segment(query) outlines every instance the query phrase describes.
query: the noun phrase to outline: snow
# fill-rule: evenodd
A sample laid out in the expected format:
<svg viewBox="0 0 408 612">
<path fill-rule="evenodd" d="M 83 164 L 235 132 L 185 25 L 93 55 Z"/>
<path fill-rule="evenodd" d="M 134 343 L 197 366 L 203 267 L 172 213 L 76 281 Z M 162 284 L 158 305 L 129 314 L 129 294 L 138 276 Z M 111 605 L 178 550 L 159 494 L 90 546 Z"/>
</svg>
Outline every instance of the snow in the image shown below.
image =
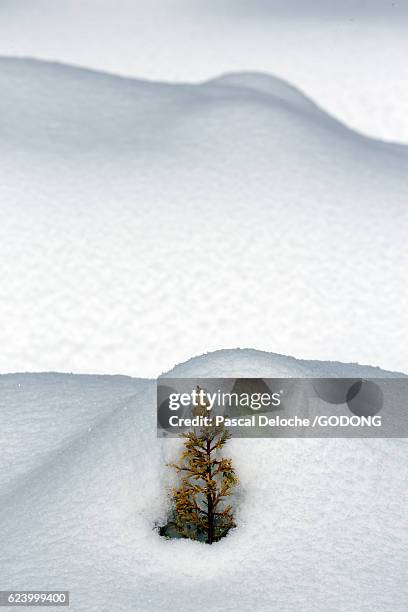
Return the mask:
<svg viewBox="0 0 408 612">
<path fill-rule="evenodd" d="M 238 528 L 212 547 L 189 541 L 165 541 L 152 528 L 166 514 L 166 489 L 170 476 L 163 464 L 177 452 L 178 440 L 157 439 L 155 428 L 155 381 L 121 377 L 50 374 L 9 374 L 0 377 L 0 401 L 6 413 L 0 432 L 0 496 L 0 572 L 3 588 L 70 589 L 72 610 L 78 612 L 170 610 L 189 612 L 199 601 L 211 612 L 240 610 L 337 611 L 406 610 L 408 601 L 407 560 L 407 446 L 404 440 L 230 440 L 225 450 L 232 456 L 241 482 L 236 501 Z M 165 376 L 390 376 L 394 374 L 350 364 L 307 362 L 272 354 L 241 350 L 209 354 L 180 365 Z"/>
<path fill-rule="evenodd" d="M 336 117 L 355 129 L 381 139 L 408 142 L 408 91 L 405 85 L 408 79 L 406 30 L 408 14 L 407 3 L 380 0 L 329 2 L 320 0 L 114 0 L 30 0 L 2 1 L 0 23 L 0 54 L 54 60 L 124 75 L 163 81 L 203 81 L 221 73 L 236 71 L 259 71 L 277 75 L 295 84 Z"/>
<path fill-rule="evenodd" d="M 0 142 L 1 202 L 0 247 L 3 299 L 0 303 L 0 371 L 51 371 L 115 373 L 152 377 L 194 354 L 227 347 L 248 346 L 307 358 L 368 363 L 392 370 L 408 371 L 407 353 L 400 346 L 408 331 L 407 236 L 408 222 L 407 148 L 362 137 L 340 124 L 290 84 L 259 72 L 226 75 L 198 85 L 164 83 L 124 78 L 58 64 L 29 60 L 1 59 L 0 72 L 2 138 Z"/>
<path fill-rule="evenodd" d="M 156 374 L 171 369 L 165 377 L 399 377 L 408 367 L 404 340 L 408 333 L 407 240 L 408 146 L 384 141 L 408 142 L 406 36 L 407 6 L 397 3 L 347 1 L 335 4 L 314 0 L 131 1 L 93 0 L 15 0 L 1 3 L 0 30 L 0 64 L 0 280 L 0 372 L 22 372 L 0 375 L 0 588 L 70 589 L 73 612 L 176 610 L 324 612 L 390 610 L 403 612 L 408 609 L 407 540 L 407 447 L 405 439 L 233 439 L 227 447 L 241 481 L 234 499 L 238 527 L 215 546 L 160 538 L 155 528 L 166 521 L 168 508 L 166 493 L 174 477 L 164 465 L 178 454 L 181 441 L 156 438 Z M 272 350 L 219 350 L 229 346 Z"/>
</svg>

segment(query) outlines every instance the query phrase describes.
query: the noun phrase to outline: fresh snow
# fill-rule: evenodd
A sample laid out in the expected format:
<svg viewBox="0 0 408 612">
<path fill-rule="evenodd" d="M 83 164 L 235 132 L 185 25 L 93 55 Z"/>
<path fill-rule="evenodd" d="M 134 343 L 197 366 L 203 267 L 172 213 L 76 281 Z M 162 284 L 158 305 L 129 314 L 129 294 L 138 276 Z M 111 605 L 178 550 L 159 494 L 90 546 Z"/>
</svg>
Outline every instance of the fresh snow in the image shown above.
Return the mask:
<svg viewBox="0 0 408 612">
<path fill-rule="evenodd" d="M 225 450 L 233 459 L 241 481 L 236 500 L 238 527 L 227 538 L 211 547 L 191 541 L 167 541 L 159 537 L 153 526 L 166 518 L 166 488 L 170 482 L 170 470 L 163 464 L 177 454 L 181 441 L 156 438 L 155 381 L 123 377 L 50 374 L 9 374 L 0 377 L 0 399 L 2 414 L 0 469 L 0 588 L 70 589 L 72 612 L 190 611 L 205 604 L 207 612 L 241 611 L 368 612 L 375 610 L 406 611 L 408 602 L 407 557 L 407 446 L 404 440 L 318 440 L 304 439 L 230 440 Z M 239 376 L 273 377 L 296 376 L 383 377 L 395 375 L 376 369 L 338 363 L 307 362 L 272 354 L 241 350 L 209 354 L 180 365 L 166 376 L 192 377 Z"/>
<path fill-rule="evenodd" d="M 29 60 L 1 59 L 0 64 L 0 174 L 2 297 L 0 304 L 0 371 L 50 371 L 117 373 L 151 377 L 196 353 L 227 347 L 247 346 L 310 358 L 368 363 L 393 370 L 408 371 L 408 355 L 401 341 L 408 333 L 407 237 L 408 221 L 408 148 L 365 138 L 341 125 L 288 83 L 274 77 L 255 73 L 230 74 L 198 85 L 160 83 L 119 77 L 63 65 Z"/>
<path fill-rule="evenodd" d="M 408 6 L 406 1 L 364 0 L 198 0 L 43 0 L 2 0 L 0 17 L 0 54 L 60 61 L 109 72 L 148 79 L 195 82 L 207 80 L 217 74 L 234 71 L 259 71 L 275 74 L 294 83 L 334 115 L 356 130 L 387 140 L 408 142 L 408 119 L 406 111 L 408 104 L 408 63 L 404 60 L 408 55 L 408 39 L 407 35 Z"/>
</svg>

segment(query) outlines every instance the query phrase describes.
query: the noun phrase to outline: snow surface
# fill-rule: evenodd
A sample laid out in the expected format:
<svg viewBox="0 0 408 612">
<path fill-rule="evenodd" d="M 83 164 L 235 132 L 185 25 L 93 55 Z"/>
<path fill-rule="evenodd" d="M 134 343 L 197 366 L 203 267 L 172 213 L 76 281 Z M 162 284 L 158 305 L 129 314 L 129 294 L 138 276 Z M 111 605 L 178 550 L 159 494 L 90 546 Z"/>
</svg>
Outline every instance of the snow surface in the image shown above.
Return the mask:
<svg viewBox="0 0 408 612">
<path fill-rule="evenodd" d="M 406 34 L 408 19 L 408 3 L 403 0 L 201 0 L 66 0 L 2 0 L 0 12 L 0 54 L 26 56 L 59 61 L 147 79 L 195 82 L 208 79 L 220 73 L 235 71 L 260 71 L 275 74 L 294 83 L 334 115 L 356 130 L 387 140 L 408 142 L 408 89 L 406 85 L 408 78 L 408 38 Z"/>
<path fill-rule="evenodd" d="M 0 371 L 66 371 L 153 376 L 194 354 L 226 347 L 247 346 L 310 358 L 368 363 L 394 370 L 408 371 L 408 356 L 403 339 L 408 335 L 407 235 L 408 221 L 408 148 L 364 138 L 337 122 L 288 83 L 264 74 L 246 73 L 223 76 L 200 85 L 158 83 L 123 78 L 87 70 L 31 60 L 0 59 L 0 174 L 0 249 L 2 296 L 0 303 Z"/>
<path fill-rule="evenodd" d="M 208 612 L 241 611 L 367 612 L 389 610 L 405 612 L 408 604 L 407 547 L 407 445 L 405 440 L 306 440 L 231 440 L 225 450 L 233 457 L 241 482 L 236 500 L 238 528 L 212 547 L 189 541 L 166 541 L 158 536 L 153 524 L 166 516 L 166 489 L 170 477 L 165 462 L 176 454 L 181 441 L 155 438 L 155 381 L 122 377 L 45 374 L 18 374 L 0 376 L 0 399 L 3 419 L 0 431 L 0 578 L 1 588 L 70 589 L 73 612 L 190 611 L 204 601 Z M 297 376 L 394 376 L 388 372 L 348 364 L 309 362 L 253 351 L 221 351 L 182 363 L 166 376 Z"/>
</svg>

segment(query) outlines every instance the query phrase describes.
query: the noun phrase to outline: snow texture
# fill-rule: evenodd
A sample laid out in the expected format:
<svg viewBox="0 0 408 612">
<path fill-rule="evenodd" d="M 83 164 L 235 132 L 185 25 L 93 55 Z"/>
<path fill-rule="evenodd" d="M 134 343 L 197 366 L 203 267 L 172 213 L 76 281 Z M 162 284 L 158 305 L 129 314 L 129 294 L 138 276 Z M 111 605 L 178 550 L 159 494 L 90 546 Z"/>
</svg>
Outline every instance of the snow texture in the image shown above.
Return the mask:
<svg viewBox="0 0 408 612">
<path fill-rule="evenodd" d="M 0 61 L 0 174 L 0 250 L 2 293 L 0 304 L 0 370 L 118 373 L 151 377 L 196 353 L 228 347 L 247 346 L 310 358 L 369 363 L 393 370 L 408 370 L 408 355 L 402 341 L 408 334 L 407 236 L 408 222 L 408 148 L 362 137 L 334 120 L 300 92 L 280 79 L 257 73 L 230 74 L 199 85 L 158 83 L 124 78 L 58 64 L 30 60 L 4 59 Z"/>
<path fill-rule="evenodd" d="M 190 611 L 205 602 L 207 612 L 249 611 L 326 612 L 406 611 L 408 603 L 407 549 L 407 445 L 405 440 L 307 440 L 231 440 L 226 447 L 236 466 L 241 482 L 236 499 L 238 528 L 212 547 L 192 541 L 167 541 L 159 537 L 153 525 L 166 515 L 166 489 L 170 476 L 163 464 L 177 453 L 180 441 L 155 438 L 155 381 L 123 377 L 50 374 L 18 374 L 0 376 L 0 398 L 2 414 L 0 469 L 0 572 L 2 588 L 70 589 L 72 612 Z M 307 362 L 255 351 L 221 351 L 182 363 L 166 376 L 333 376 L 393 376 L 388 372 L 337 363 Z"/>
<path fill-rule="evenodd" d="M 408 3 L 404 0 L 201 0 L 64 0 L 2 0 L 0 17 L 0 54 L 54 60 L 129 76 L 168 81 L 203 81 L 221 73 L 235 71 L 260 71 L 277 75 L 295 84 L 336 117 L 355 129 L 382 139 L 408 142 L 408 89 L 406 85 L 408 78 L 408 38 L 406 34 L 408 19 Z"/>
</svg>

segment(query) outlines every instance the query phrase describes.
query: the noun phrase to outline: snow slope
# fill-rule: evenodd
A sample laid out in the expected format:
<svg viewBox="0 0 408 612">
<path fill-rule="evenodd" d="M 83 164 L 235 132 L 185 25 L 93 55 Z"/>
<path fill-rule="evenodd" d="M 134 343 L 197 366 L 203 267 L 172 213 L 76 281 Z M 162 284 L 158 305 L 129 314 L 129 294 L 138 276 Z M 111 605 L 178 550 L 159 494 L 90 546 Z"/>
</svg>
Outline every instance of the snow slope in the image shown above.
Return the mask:
<svg viewBox="0 0 408 612">
<path fill-rule="evenodd" d="M 407 353 L 401 341 L 408 333 L 407 236 L 408 222 L 407 148 L 364 138 L 339 124 L 286 82 L 260 73 L 227 75 L 200 85 L 174 85 L 127 79 L 56 64 L 25 60 L 0 60 L 0 204 L 1 208 L 0 241 L 2 296 L 0 303 L 0 371 L 67 371 L 153 375 L 194 354 L 225 347 L 248 346 L 312 358 L 358 361 L 398 370 L 408 370 Z"/>
<path fill-rule="evenodd" d="M 374 0 L 331 0 L 180 0 L 40 0 L 3 0 L 0 7 L 0 54 L 33 57 L 64 62 L 147 79 L 194 82 L 208 79 L 219 73 L 235 71 L 260 71 L 278 75 L 299 86 L 326 109 L 353 128 L 383 139 L 408 142 L 408 121 L 406 111 L 408 103 L 408 68 L 405 59 L 408 55 L 408 40 L 406 34 L 408 11 L 406 1 Z"/>
<path fill-rule="evenodd" d="M 234 611 L 325 612 L 387 610 L 405 612 L 408 602 L 407 559 L 407 446 L 405 440 L 294 440 L 233 440 L 227 445 L 241 479 L 237 503 L 238 529 L 212 547 L 189 541 L 164 541 L 152 528 L 165 514 L 169 470 L 163 464 L 177 452 L 178 440 L 157 440 L 155 428 L 155 381 L 120 377 L 49 374 L 18 374 L 0 376 L 0 398 L 2 414 L 0 469 L 0 588 L 25 588 L 70 589 L 72 612 L 122 612 L 177 609 L 181 612 L 191 612 L 193 603 L 205 599 L 208 612 Z M 220 351 L 177 366 L 169 376 L 298 376 L 394 376 L 389 372 L 338 363 L 306 362 L 256 351 Z"/>
</svg>

